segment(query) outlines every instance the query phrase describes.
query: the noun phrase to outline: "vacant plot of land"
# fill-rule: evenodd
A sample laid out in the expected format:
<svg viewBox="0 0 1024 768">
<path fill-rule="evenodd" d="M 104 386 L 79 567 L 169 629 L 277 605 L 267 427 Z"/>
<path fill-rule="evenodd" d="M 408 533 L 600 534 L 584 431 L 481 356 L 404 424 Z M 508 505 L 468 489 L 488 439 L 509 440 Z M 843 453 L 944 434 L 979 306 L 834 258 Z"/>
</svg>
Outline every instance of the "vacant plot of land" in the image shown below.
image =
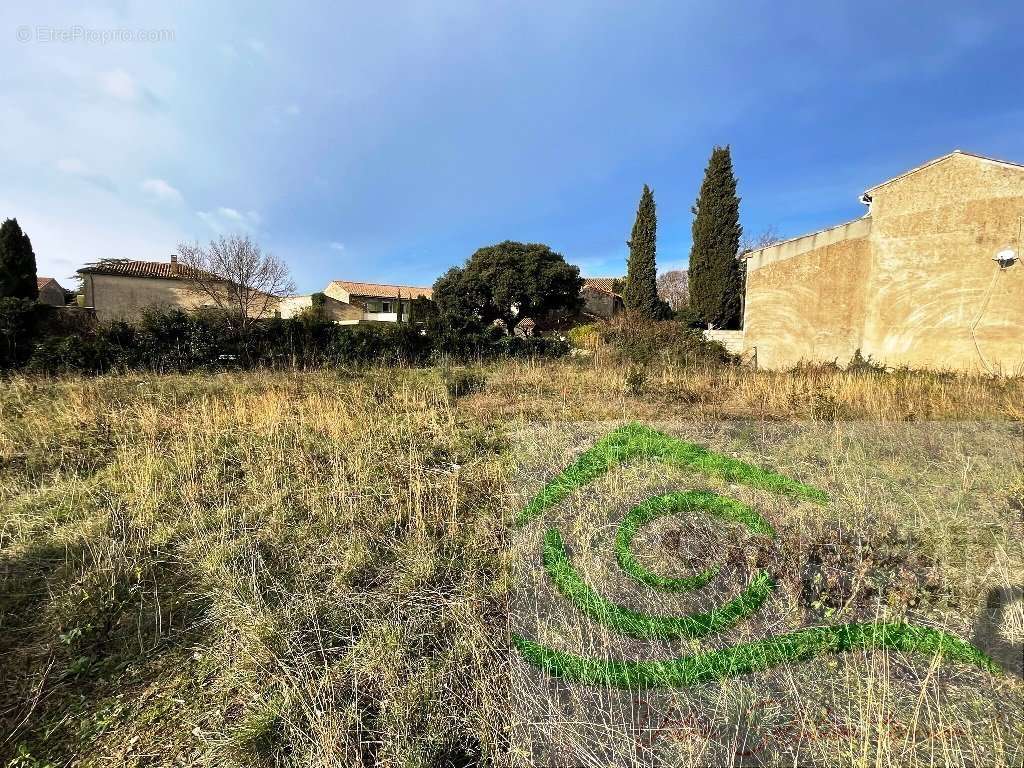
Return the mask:
<svg viewBox="0 0 1024 768">
<path fill-rule="evenodd" d="M 532 724 L 517 741 L 532 745 L 534 762 L 546 764 L 694 765 L 757 764 L 841 765 L 862 763 L 1012 765 L 1024 755 L 1024 691 L 1011 646 L 1019 658 L 1020 638 L 1009 625 L 995 643 L 987 633 L 988 596 L 1008 593 L 1023 565 L 1019 542 L 1022 531 L 1012 478 L 1020 476 L 1014 424 L 752 424 L 748 422 L 676 422 L 659 427 L 746 462 L 756 462 L 829 492 L 828 502 L 751 486 L 748 478 L 728 478 L 654 461 L 629 461 L 563 498 L 515 536 L 519 578 L 513 601 L 514 634 L 529 641 L 522 665 L 509 667 L 517 689 L 515 722 Z M 842 653 L 814 652 L 802 659 L 772 658 L 765 669 L 747 674 L 729 673 L 730 651 L 749 644 L 756 667 L 768 638 L 792 638 L 808 627 L 844 628 L 852 625 L 945 635 L 997 656 L 1006 665 L 995 675 L 968 652 L 965 660 L 900 647 L 900 641 Z M 772 538 L 739 521 L 724 522 L 692 509 L 655 517 L 639 530 L 629 546 L 644 573 L 682 580 L 716 564 L 721 567 L 704 586 L 652 590 L 619 563 L 621 524 L 630 512 L 681 490 L 697 489 L 698 499 L 735 499 L 775 531 Z M 521 436 L 537 466 L 565 467 L 617 424 L 576 424 L 530 430 Z M 549 536 L 558 530 L 561 552 L 602 601 L 596 608 L 553 568 Z M 756 588 L 760 574 L 767 574 L 775 586 L 735 621 L 724 606 Z M 588 664 L 559 664 L 539 675 L 529 652 L 536 644 Z M 604 602 L 626 607 L 622 614 L 600 609 Z M 633 675 L 633 685 L 623 685 L 615 674 Z M 641 662 L 621 670 L 619 662 Z"/>
<path fill-rule="evenodd" d="M 481 757 L 496 765 L 603 763 L 697 765 L 729 763 L 912 764 L 1018 765 L 1023 755 L 1021 678 L 947 660 L 889 650 L 830 654 L 760 672 L 668 690 L 634 691 L 574 683 L 536 668 L 512 645 L 515 634 L 570 652 L 633 660 L 670 658 L 811 626 L 896 618 L 946 630 L 996 656 L 1019 647 L 1024 625 L 1019 598 L 1022 493 L 1021 382 L 907 374 L 859 376 L 821 369 L 787 374 L 674 369 L 612 370 L 600 358 L 581 362 L 509 363 L 459 371 L 382 369 L 348 372 L 0 381 L 0 757 L 17 765 L 447 765 Z M 559 502 L 540 520 L 518 529 L 514 520 L 546 482 L 605 433 L 632 420 L 827 491 L 824 506 L 658 464 L 628 463 Z M 614 633 L 567 602 L 544 571 L 542 538 L 547 524 L 557 523 L 572 563 L 601 596 L 641 612 L 675 614 L 709 609 L 708 599 L 734 596 L 761 567 L 778 583 L 755 616 L 712 638 L 653 640 Z M 615 560 L 616 527 L 628 510 L 650 495 L 688 489 L 714 491 L 756 508 L 778 534 L 770 547 L 748 539 L 742 530 L 683 515 L 662 517 L 638 530 L 631 550 L 650 573 L 671 578 L 721 564 L 707 594 L 650 593 L 628 579 Z M 983 621 L 990 602 L 997 619 Z"/>
</svg>

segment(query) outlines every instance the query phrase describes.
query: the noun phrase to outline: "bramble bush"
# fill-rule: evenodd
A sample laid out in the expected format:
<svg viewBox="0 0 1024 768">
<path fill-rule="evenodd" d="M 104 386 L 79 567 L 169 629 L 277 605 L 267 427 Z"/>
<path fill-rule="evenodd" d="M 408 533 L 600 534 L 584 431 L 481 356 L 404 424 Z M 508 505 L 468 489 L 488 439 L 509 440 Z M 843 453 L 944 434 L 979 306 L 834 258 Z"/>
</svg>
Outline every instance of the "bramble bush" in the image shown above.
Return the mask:
<svg viewBox="0 0 1024 768">
<path fill-rule="evenodd" d="M 732 364 L 736 359 L 721 344 L 706 340 L 700 330 L 692 329 L 676 321 L 647 321 L 634 317 L 626 317 L 603 326 L 601 332 L 602 340 L 613 347 L 619 357 L 630 363 L 645 365 L 660 361 L 683 366 Z"/>
</svg>

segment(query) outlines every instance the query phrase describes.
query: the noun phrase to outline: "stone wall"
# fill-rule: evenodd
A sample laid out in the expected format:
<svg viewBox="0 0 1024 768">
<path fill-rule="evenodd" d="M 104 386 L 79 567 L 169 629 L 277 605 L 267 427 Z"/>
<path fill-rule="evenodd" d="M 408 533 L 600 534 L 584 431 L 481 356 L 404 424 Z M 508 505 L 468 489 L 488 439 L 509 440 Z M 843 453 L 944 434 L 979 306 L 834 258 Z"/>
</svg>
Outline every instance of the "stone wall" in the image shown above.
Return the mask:
<svg viewBox="0 0 1024 768">
<path fill-rule="evenodd" d="M 48 282 L 39 292 L 38 298 L 39 302 L 53 306 L 63 307 L 66 302 L 63 289 L 56 282 Z"/>
<path fill-rule="evenodd" d="M 744 341 L 744 330 L 705 330 L 703 333 L 705 340 L 716 342 L 722 344 L 728 352 L 735 354 L 742 354 L 745 348 Z"/>
<path fill-rule="evenodd" d="M 360 308 L 325 295 L 323 307 L 323 312 L 327 319 L 340 324 L 351 324 L 358 323 L 363 317 L 363 312 Z M 307 294 L 302 296 L 292 296 L 281 299 L 279 306 L 281 317 L 287 319 L 298 315 L 312 308 L 312 296 Z"/>
<path fill-rule="evenodd" d="M 622 298 L 617 295 L 592 286 L 585 285 L 580 292 L 584 302 L 584 307 L 583 311 L 587 314 L 604 319 L 610 319 L 622 309 Z"/>
</svg>

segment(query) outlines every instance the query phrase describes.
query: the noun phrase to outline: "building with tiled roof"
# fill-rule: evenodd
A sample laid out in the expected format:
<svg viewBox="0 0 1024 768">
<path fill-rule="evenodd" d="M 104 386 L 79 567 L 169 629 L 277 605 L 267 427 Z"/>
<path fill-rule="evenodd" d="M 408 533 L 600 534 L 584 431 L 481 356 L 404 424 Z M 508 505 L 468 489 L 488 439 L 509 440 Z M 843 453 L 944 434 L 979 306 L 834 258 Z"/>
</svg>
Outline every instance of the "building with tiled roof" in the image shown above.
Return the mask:
<svg viewBox="0 0 1024 768">
<path fill-rule="evenodd" d="M 610 319 L 624 308 L 622 297 L 615 289 L 618 283 L 624 282 L 624 278 L 606 277 L 584 277 L 581 293 L 584 303 L 584 313 L 597 318 Z"/>
<path fill-rule="evenodd" d="M 38 301 L 41 303 L 53 306 L 65 306 L 66 302 L 65 291 L 63 287 L 52 277 L 37 277 Z"/>
<path fill-rule="evenodd" d="M 178 262 L 177 256 L 173 254 L 168 262 L 128 260 L 104 260 L 79 269 L 78 273 L 82 278 L 85 307 L 93 309 L 99 321 L 123 320 L 130 321 L 138 319 L 145 311 L 152 309 L 174 309 L 191 310 L 215 307 L 216 303 L 197 281 L 202 280 L 209 286 L 211 281 L 218 281 L 215 276 Z M 272 316 L 277 310 L 277 299 L 269 299 L 264 316 Z"/>
<path fill-rule="evenodd" d="M 375 322 L 397 322 L 401 320 L 409 320 L 412 300 L 420 298 L 432 299 L 432 288 L 426 287 L 391 284 L 384 284 L 344 280 L 336 280 L 329 283 L 323 292 L 329 297 L 361 309 L 363 321 Z"/>
<path fill-rule="evenodd" d="M 127 260 L 104 260 L 79 269 L 78 273 L 84 275 L 106 275 L 110 276 L 184 280 L 200 278 L 204 276 L 208 279 L 215 279 L 214 276 L 178 262 L 176 255 L 172 255 L 169 262 L 162 262 Z"/>
<path fill-rule="evenodd" d="M 620 284 L 625 282 L 625 278 L 609 277 L 583 277 L 584 288 L 590 287 L 613 294 L 619 295 L 619 291 L 615 290 L 617 282 Z"/>
</svg>

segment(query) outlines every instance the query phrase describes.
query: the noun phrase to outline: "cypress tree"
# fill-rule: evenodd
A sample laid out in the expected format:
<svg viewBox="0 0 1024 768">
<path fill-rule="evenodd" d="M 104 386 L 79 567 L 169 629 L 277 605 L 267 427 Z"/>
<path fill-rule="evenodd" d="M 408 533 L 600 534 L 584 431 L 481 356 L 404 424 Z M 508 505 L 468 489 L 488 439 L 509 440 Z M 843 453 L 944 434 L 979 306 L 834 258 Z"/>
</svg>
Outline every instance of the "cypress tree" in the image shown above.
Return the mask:
<svg viewBox="0 0 1024 768">
<path fill-rule="evenodd" d="M 740 327 L 741 313 L 742 276 L 740 263 L 737 257 L 742 230 L 739 218 L 739 198 L 736 193 L 737 187 L 729 146 L 713 148 L 697 201 L 693 208 L 692 243 L 689 266 L 690 314 L 693 320 L 703 326 L 710 324 L 717 328 L 736 329 Z"/>
<path fill-rule="evenodd" d="M 646 184 L 644 185 L 630 239 L 628 243 L 630 250 L 627 266 L 626 284 L 623 293 L 623 301 L 628 310 L 652 319 L 658 318 L 660 312 L 656 284 L 656 214 L 654 196 Z"/>
<path fill-rule="evenodd" d="M 29 237 L 23 232 L 15 219 L 6 219 L 0 227 L 0 298 L 10 297 L 37 300 L 38 296 L 36 261 Z"/>
</svg>

